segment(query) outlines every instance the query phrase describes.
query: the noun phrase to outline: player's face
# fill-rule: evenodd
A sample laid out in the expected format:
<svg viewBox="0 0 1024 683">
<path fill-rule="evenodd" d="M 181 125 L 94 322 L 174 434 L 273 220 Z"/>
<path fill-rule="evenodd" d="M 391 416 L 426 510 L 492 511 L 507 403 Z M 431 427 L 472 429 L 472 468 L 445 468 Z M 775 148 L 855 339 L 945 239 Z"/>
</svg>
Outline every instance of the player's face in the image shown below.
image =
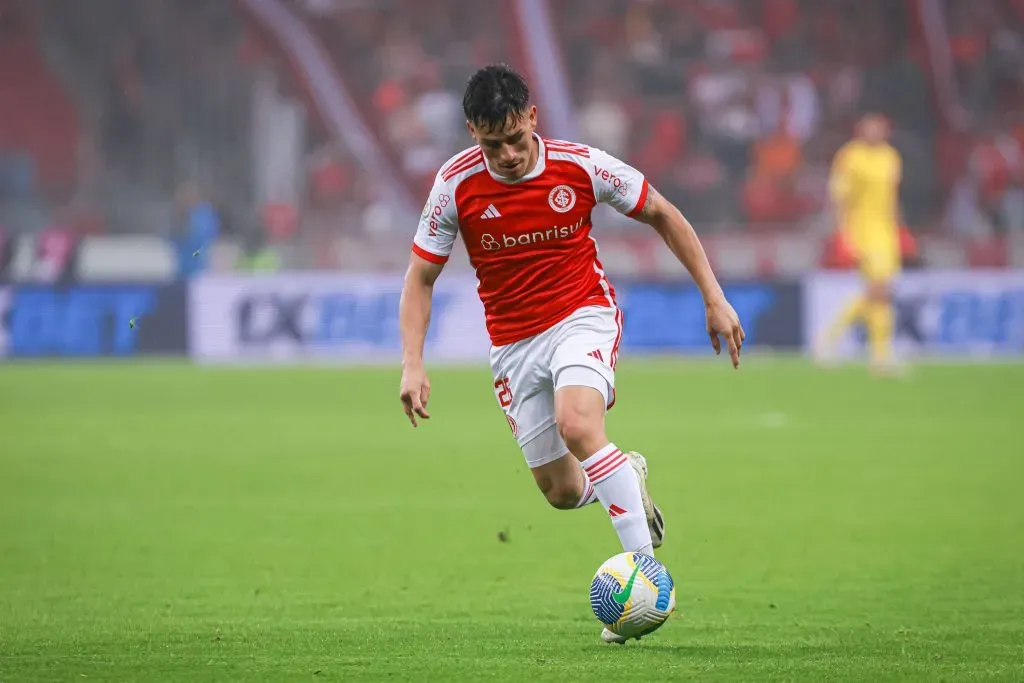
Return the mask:
<svg viewBox="0 0 1024 683">
<path fill-rule="evenodd" d="M 516 118 L 509 117 L 501 128 L 476 127 L 471 121 L 467 124 L 472 137 L 481 148 L 492 171 L 497 175 L 510 180 L 516 180 L 527 174 L 535 164 L 537 151 L 533 142 L 533 133 L 536 127 L 537 111 L 535 106 L 531 106 L 526 112 Z"/>
<path fill-rule="evenodd" d="M 861 123 L 861 135 L 864 140 L 870 144 L 878 144 L 887 140 L 889 132 L 887 123 L 884 118 L 877 116 L 868 116 Z"/>
</svg>

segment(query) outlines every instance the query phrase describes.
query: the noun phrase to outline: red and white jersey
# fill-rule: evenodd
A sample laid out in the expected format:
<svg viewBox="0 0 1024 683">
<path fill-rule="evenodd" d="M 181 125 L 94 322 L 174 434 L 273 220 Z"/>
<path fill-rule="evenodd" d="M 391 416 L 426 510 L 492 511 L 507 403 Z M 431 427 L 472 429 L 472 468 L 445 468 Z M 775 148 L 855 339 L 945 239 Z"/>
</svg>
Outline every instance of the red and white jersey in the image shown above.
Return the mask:
<svg viewBox="0 0 1024 683">
<path fill-rule="evenodd" d="M 642 207 L 648 194 L 648 182 L 640 172 L 603 151 L 586 145 L 536 137 L 540 146 L 536 168 L 516 182 L 494 176 L 477 146 L 454 156 L 437 174 L 431 193 L 423 209 L 412 249 L 418 256 L 435 263 L 444 263 L 451 253 L 456 235 L 460 230 L 479 282 L 478 291 L 485 310 L 487 330 L 495 347 L 510 344 L 542 332 L 587 305 L 615 306 L 614 289 L 606 278 L 598 257 L 598 246 L 591 234 L 591 212 L 600 201 L 610 205 L 623 214 L 634 216 Z"/>
</svg>

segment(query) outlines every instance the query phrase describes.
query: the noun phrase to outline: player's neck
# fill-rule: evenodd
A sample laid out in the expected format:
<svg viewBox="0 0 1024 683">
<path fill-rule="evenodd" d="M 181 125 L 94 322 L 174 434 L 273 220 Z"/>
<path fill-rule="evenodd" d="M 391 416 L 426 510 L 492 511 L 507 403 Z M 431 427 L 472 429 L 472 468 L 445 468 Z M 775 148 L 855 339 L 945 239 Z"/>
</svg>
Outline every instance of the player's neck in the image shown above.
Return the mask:
<svg viewBox="0 0 1024 683">
<path fill-rule="evenodd" d="M 525 171 L 523 175 L 525 177 L 533 173 L 537 166 L 540 152 L 540 146 L 539 137 L 535 133 L 531 135 L 531 147 L 530 156 L 527 162 Z"/>
</svg>

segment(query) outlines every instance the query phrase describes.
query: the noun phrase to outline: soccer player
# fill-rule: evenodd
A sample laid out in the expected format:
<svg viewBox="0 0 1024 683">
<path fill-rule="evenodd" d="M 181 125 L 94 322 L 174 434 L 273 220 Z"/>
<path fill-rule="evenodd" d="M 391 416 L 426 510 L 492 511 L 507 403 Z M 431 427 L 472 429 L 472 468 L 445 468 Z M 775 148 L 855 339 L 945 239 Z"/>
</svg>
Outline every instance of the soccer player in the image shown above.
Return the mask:
<svg viewBox="0 0 1024 683">
<path fill-rule="evenodd" d="M 624 550 L 652 554 L 664 539 L 664 519 L 647 492 L 647 461 L 639 453 L 622 451 L 606 436 L 604 418 L 615 399 L 615 371 L 622 331 L 622 313 L 601 265 L 591 230 L 591 211 L 600 201 L 654 228 L 693 277 L 706 305 L 707 331 L 716 354 L 721 352 L 723 338 L 734 367 L 738 368 L 744 333 L 734 309 L 726 300 L 691 224 L 637 170 L 600 150 L 581 144 L 543 138 L 536 133 L 537 112 L 523 78 L 506 65 L 492 65 L 478 71 L 468 82 L 462 103 L 474 145 L 451 159 L 439 170 L 418 224 L 400 303 L 400 324 L 403 348 L 400 399 L 414 428 L 418 418 L 427 419 L 430 384 L 423 363 L 423 348 L 430 317 L 432 290 L 460 232 L 477 276 L 489 334 L 495 394 L 539 488 L 553 507 L 572 510 L 599 501 L 607 511 Z M 623 640 L 606 629 L 602 637 L 607 643 Z"/>
<path fill-rule="evenodd" d="M 888 141 L 890 132 L 887 120 L 879 114 L 867 114 L 858 124 L 856 137 L 841 148 L 833 161 L 829 183 L 830 197 L 836 209 L 843 240 L 856 258 L 863 282 L 862 291 L 830 326 L 816 349 L 820 360 L 829 360 L 839 340 L 853 324 L 864 322 L 868 334 L 870 367 L 879 375 L 895 370 L 893 358 L 894 315 L 890 283 L 899 273 L 901 264 L 899 191 L 902 163 L 899 153 Z"/>
</svg>

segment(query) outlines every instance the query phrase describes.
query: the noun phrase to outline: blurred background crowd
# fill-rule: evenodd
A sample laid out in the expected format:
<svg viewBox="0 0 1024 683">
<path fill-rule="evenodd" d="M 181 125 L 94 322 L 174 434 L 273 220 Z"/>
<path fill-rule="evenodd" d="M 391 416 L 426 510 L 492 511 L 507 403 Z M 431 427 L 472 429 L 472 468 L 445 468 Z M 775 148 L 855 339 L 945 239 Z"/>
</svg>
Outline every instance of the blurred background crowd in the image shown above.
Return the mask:
<svg viewBox="0 0 1024 683">
<path fill-rule="evenodd" d="M 506 60 L 526 75 L 533 88 L 543 134 L 588 142 L 633 163 L 692 219 L 701 233 L 733 245 L 773 239 L 809 252 L 792 263 L 807 265 L 820 257 L 834 224 L 826 202 L 828 164 L 862 112 L 880 111 L 890 118 L 905 167 L 902 202 L 907 229 L 920 240 L 926 265 L 1024 265 L 1024 96 L 1024 0 L 395 0 L 0 0 L 0 269 L 23 258 L 15 244 L 31 244 L 36 273 L 58 272 L 82 239 L 118 236 L 121 243 L 171 245 L 174 273 L 184 276 L 210 268 L 354 267 L 373 259 L 404 261 L 424 195 L 440 163 L 469 144 L 461 111 L 461 90 L 470 73 L 485 63 Z M 608 219 L 597 234 L 634 230 L 629 223 Z M 110 248 L 107 260 L 136 253 Z M 753 258 L 746 267 L 764 269 L 763 258 Z"/>
</svg>

